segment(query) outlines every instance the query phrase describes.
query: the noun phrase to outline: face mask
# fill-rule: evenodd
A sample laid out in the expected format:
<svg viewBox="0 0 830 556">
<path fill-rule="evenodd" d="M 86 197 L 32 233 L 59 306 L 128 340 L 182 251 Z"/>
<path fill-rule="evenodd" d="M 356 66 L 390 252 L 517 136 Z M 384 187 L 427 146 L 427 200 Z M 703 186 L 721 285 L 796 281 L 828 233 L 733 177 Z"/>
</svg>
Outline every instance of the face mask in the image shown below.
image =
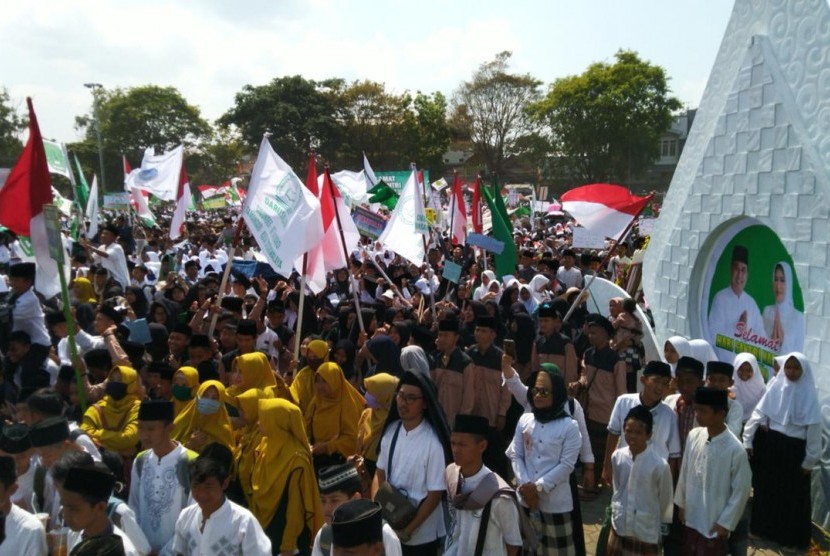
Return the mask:
<svg viewBox="0 0 830 556">
<path fill-rule="evenodd" d="M 126 396 L 127 392 L 127 384 L 120 382 L 107 382 L 105 389 L 106 394 L 110 396 L 114 400 L 118 401 L 122 399 Z"/>
<path fill-rule="evenodd" d="M 222 403 L 221 401 L 207 398 L 199 398 L 196 402 L 196 408 L 199 413 L 203 415 L 211 415 L 216 413 L 220 410 Z"/>
<path fill-rule="evenodd" d="M 364 397 L 366 401 L 367 407 L 374 409 L 381 409 L 381 405 L 377 399 L 370 392 L 366 392 Z"/>
<path fill-rule="evenodd" d="M 179 401 L 187 401 L 192 399 L 192 395 L 191 388 L 185 385 L 173 385 L 171 389 L 172 394 L 175 399 Z"/>
</svg>

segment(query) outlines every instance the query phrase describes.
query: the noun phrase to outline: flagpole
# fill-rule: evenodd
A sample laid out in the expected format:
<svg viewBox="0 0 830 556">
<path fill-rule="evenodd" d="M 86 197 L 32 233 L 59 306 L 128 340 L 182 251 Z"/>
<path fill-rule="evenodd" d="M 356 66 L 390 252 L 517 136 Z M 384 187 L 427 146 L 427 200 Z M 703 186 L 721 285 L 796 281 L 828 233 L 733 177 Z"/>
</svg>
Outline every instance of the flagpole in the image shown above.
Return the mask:
<svg viewBox="0 0 830 556">
<path fill-rule="evenodd" d="M 456 197 L 455 186 L 457 179 L 457 170 L 454 170 L 453 187 L 449 190 L 451 191 L 450 214 L 450 226 L 449 230 L 450 236 L 450 241 L 451 245 L 454 245 L 453 238 L 454 240 L 454 219 L 456 202 Z"/>
<path fill-rule="evenodd" d="M 306 252 L 303 256 L 303 267 L 300 284 L 300 296 L 298 306 L 298 311 L 297 324 L 294 338 L 295 342 L 294 347 L 294 361 L 299 361 L 299 352 L 302 341 L 302 336 L 301 334 L 304 311 L 306 277 L 308 261 L 308 256 Z"/>
<path fill-rule="evenodd" d="M 592 285 L 600 269 L 605 268 L 613 253 L 614 249 L 609 249 L 600 265 L 598 270 L 590 276 L 590 279 L 583 290 L 577 297 L 572 304 L 561 322 L 566 323 L 572 315 L 579 303 L 581 298 L 587 293 L 589 293 Z M 635 222 L 648 204 L 647 201 L 634 216 L 620 235 L 616 240 L 614 245 L 615 247 L 621 243 L 632 229 Z M 648 198 L 651 199 L 655 193 L 651 193 Z"/>
<path fill-rule="evenodd" d="M 223 298 L 224 298 L 230 272 L 239 242 L 242 229 L 244 225 L 244 220 L 240 214 L 231 247 L 228 259 L 224 271 L 218 295 L 214 305 L 220 305 Z M 214 312 L 212 316 L 208 331 L 208 336 L 212 338 L 219 316 L 218 312 Z"/>
<path fill-rule="evenodd" d="M 362 317 L 359 299 L 349 264 L 350 258 L 347 248 L 341 220 L 336 200 L 333 181 L 330 176 L 328 164 L 324 164 L 324 168 L 325 180 L 328 181 L 330 192 L 334 207 L 335 216 L 337 223 L 339 235 L 347 271 L 350 276 L 350 284 L 358 322 L 361 332 L 365 332 L 364 323 Z"/>
</svg>

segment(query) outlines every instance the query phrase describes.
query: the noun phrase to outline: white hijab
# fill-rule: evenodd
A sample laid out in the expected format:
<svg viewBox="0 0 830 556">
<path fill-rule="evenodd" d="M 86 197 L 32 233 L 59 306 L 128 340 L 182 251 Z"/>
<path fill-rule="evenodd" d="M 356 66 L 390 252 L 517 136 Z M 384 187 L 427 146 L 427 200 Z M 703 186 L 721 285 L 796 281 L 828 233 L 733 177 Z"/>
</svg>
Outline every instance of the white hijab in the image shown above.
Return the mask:
<svg viewBox="0 0 830 556">
<path fill-rule="evenodd" d="M 747 353 L 740 353 L 735 356 L 733 364 L 733 385 L 731 389 L 743 409 L 743 422 L 747 421 L 751 415 L 754 409 L 766 391 L 766 387 L 757 360 L 754 355 Z M 745 381 L 740 378 L 738 370 L 744 363 L 748 363 L 752 368 L 753 373 L 750 379 Z"/>
<path fill-rule="evenodd" d="M 478 286 L 474 292 L 473 299 L 475 301 L 479 301 L 483 295 L 485 295 L 489 290 L 489 283 L 497 278 L 493 270 L 484 270 L 482 274 L 481 284 Z M 487 282 L 485 285 L 485 276 L 487 278 Z"/>
<path fill-rule="evenodd" d="M 816 390 L 816 386 L 810 364 L 806 357 L 798 352 L 792 352 L 786 356 L 785 362 L 794 357 L 798 361 L 802 369 L 802 376 L 795 382 L 788 379 L 783 368 L 759 402 L 757 408 L 760 413 L 774 421 L 783 425 L 806 426 L 820 423 L 821 417 Z"/>
<path fill-rule="evenodd" d="M 711 361 L 718 361 L 718 358 L 708 341 L 701 339 L 694 339 L 689 341 L 689 345 L 691 352 L 691 356 L 704 364 L 704 366 Z"/>
<path fill-rule="evenodd" d="M 536 303 L 541 303 L 549 297 L 543 288 L 547 286 L 550 282 L 550 279 L 541 274 L 536 274 L 531 280 L 528 287 L 529 287 L 531 294 Z"/>
<path fill-rule="evenodd" d="M 539 303 L 534 296 L 531 287 L 523 284 L 519 286 L 519 302 L 523 304 L 526 309 L 529 315 L 533 315 Z M 521 296 L 522 291 L 527 291 L 530 293 L 530 297 L 526 301 Z"/>
<path fill-rule="evenodd" d="M 780 349 L 783 355 L 791 349 L 797 348 L 804 338 L 804 317 L 794 306 L 793 299 L 794 281 L 792 268 L 786 261 L 780 261 L 773 268 L 773 280 L 775 280 L 775 270 L 780 266 L 784 274 L 785 286 L 785 297 L 781 303 L 776 303 L 765 308 L 762 316 L 766 333 L 770 334 L 772 330 L 776 311 L 779 313 L 781 323 L 784 328 L 785 339 Z"/>
<path fill-rule="evenodd" d="M 671 344 L 680 357 L 688 356 L 692 356 L 689 340 L 681 336 L 672 336 L 665 342 Z M 672 376 L 675 376 L 676 367 L 676 363 L 670 364 Z"/>
<path fill-rule="evenodd" d="M 401 366 L 405 371 L 409 371 L 420 374 L 431 380 L 430 373 L 430 364 L 424 351 L 420 346 L 412 345 L 408 345 L 403 348 L 401 352 L 400 359 Z"/>
</svg>

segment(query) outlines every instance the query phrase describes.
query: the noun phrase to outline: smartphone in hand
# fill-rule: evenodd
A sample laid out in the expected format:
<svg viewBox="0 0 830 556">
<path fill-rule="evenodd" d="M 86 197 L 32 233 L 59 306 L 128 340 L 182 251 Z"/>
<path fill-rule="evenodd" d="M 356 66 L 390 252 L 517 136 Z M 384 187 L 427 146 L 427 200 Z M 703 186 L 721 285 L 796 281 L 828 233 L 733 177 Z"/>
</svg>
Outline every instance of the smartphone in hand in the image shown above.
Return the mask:
<svg viewBox="0 0 830 556">
<path fill-rule="evenodd" d="M 516 354 L 516 348 L 514 340 L 510 339 L 505 339 L 503 342 L 503 351 L 509 356 L 515 360 Z"/>
</svg>

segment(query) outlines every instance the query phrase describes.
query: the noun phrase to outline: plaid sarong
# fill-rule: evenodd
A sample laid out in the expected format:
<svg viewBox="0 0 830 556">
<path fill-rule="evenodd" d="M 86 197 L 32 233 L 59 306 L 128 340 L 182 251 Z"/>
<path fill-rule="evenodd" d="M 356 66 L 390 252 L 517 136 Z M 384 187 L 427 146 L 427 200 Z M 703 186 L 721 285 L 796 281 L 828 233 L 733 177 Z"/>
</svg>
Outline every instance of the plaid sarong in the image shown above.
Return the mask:
<svg viewBox="0 0 830 556">
<path fill-rule="evenodd" d="M 575 556 L 576 552 L 574 547 L 572 526 L 570 513 L 550 514 L 539 512 L 530 512 L 530 518 L 531 522 L 539 538 L 539 545 L 536 551 L 537 554 L 555 554 L 559 556 Z"/>
</svg>

